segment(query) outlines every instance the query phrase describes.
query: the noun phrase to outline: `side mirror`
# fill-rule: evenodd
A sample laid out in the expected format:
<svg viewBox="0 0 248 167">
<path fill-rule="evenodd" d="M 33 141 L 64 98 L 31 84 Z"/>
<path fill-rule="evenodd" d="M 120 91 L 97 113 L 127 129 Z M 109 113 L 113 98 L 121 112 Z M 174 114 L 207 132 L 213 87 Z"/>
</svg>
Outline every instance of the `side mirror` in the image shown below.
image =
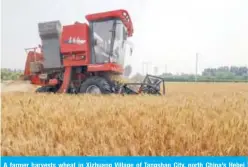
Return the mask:
<svg viewBox="0 0 248 167">
<path fill-rule="evenodd" d="M 124 70 L 124 75 L 125 77 L 129 77 L 132 71 L 132 69 L 131 65 L 127 65 Z"/>
<path fill-rule="evenodd" d="M 132 56 L 133 50 L 131 47 L 130 52 L 130 56 Z"/>
</svg>

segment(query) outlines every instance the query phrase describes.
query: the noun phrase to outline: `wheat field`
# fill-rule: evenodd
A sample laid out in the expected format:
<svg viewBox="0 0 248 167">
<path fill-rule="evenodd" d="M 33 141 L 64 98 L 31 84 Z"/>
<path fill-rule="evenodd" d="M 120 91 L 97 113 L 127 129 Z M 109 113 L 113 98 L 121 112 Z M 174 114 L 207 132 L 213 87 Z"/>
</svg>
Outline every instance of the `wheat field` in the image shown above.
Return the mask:
<svg viewBox="0 0 248 167">
<path fill-rule="evenodd" d="M 166 86 L 167 92 L 166 97 L 146 96 L 118 96 L 114 95 L 108 96 L 74 95 L 48 94 L 36 94 L 29 92 L 8 92 L 2 93 L 1 140 L 1 154 L 4 155 L 248 155 L 248 84 L 241 83 L 170 83 Z"/>
</svg>

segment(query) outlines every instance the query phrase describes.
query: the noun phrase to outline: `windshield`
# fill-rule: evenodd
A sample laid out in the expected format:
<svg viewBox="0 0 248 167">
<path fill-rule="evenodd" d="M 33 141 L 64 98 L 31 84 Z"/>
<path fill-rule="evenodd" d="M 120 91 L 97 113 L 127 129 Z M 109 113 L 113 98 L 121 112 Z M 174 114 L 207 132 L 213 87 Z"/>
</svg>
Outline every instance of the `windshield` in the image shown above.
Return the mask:
<svg viewBox="0 0 248 167">
<path fill-rule="evenodd" d="M 127 31 L 125 27 L 121 21 L 119 20 L 104 20 L 106 21 L 101 21 L 93 22 L 92 24 L 92 28 L 94 39 L 94 48 L 93 50 L 96 64 L 97 63 L 107 63 L 112 62 L 117 63 L 123 66 L 124 64 L 124 60 L 126 52 L 125 53 L 126 47 L 126 43 L 125 45 Z"/>
</svg>

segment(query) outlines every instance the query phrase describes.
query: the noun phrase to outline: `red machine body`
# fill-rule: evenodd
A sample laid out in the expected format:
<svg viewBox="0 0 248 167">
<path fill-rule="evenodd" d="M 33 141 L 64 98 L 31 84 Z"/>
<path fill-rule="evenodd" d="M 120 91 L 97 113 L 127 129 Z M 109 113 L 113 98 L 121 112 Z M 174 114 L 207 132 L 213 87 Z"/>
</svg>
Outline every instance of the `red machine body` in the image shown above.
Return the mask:
<svg viewBox="0 0 248 167">
<path fill-rule="evenodd" d="M 32 84 L 36 84 L 45 87 L 53 88 L 54 92 L 67 92 L 72 89 L 76 90 L 80 92 L 80 88 L 87 79 L 94 76 L 103 77 L 110 74 L 122 74 L 124 69 L 123 64 L 123 59 L 126 53 L 126 47 L 125 42 L 127 38 L 132 36 L 133 32 L 133 27 L 131 19 L 127 11 L 125 10 L 115 10 L 117 11 L 112 11 L 87 15 L 86 18 L 90 24 L 77 22 L 71 25 L 65 25 L 60 29 L 59 27 L 60 23 L 54 22 L 41 23 L 39 26 L 40 34 L 42 41 L 42 46 L 35 48 L 31 48 L 32 50 L 28 52 L 27 57 L 24 74 L 24 76 L 30 80 Z M 36 51 L 40 48 L 40 52 Z"/>
<path fill-rule="evenodd" d="M 89 28 L 87 24 L 77 23 L 73 24 L 75 25 L 71 25 L 63 26 L 63 30 L 60 43 L 61 48 L 61 52 L 64 56 L 63 63 L 65 67 L 68 66 L 75 66 L 86 65 L 90 64 L 90 53 L 89 34 Z M 79 44 L 72 44 L 68 43 L 69 39 L 79 38 L 77 39 L 81 41 L 79 41 Z"/>
</svg>

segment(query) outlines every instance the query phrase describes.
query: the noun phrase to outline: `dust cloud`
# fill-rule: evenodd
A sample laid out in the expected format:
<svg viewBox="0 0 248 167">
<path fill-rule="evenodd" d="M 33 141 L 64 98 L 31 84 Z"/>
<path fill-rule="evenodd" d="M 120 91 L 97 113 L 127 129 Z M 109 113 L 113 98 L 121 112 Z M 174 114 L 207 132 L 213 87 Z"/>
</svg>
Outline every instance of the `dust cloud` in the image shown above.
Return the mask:
<svg viewBox="0 0 248 167">
<path fill-rule="evenodd" d="M 1 93 L 8 92 L 35 92 L 35 91 L 38 87 L 39 86 L 33 85 L 29 82 L 31 81 L 23 81 L 19 80 L 13 81 L 14 80 L 11 80 L 7 81 L 2 81 L 1 84 Z"/>
</svg>

